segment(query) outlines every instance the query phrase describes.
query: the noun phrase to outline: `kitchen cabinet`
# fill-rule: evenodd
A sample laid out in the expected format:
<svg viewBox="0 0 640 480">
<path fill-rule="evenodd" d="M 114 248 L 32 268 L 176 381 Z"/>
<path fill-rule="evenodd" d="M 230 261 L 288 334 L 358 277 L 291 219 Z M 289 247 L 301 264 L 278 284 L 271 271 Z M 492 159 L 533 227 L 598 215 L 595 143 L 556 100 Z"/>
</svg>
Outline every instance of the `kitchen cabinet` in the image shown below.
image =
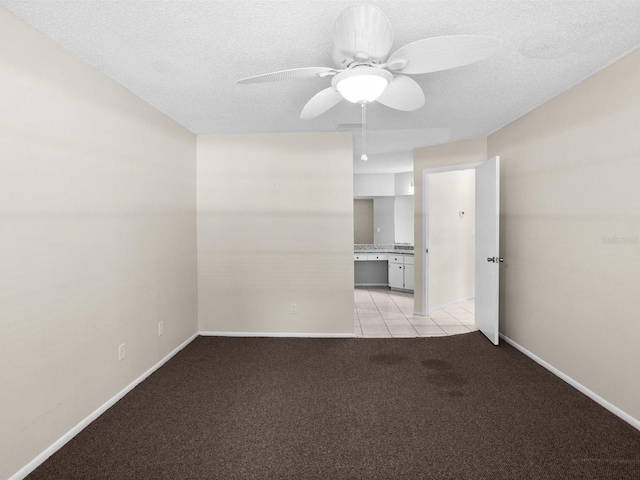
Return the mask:
<svg viewBox="0 0 640 480">
<path fill-rule="evenodd" d="M 354 284 L 358 286 L 388 286 L 395 289 L 402 290 L 413 291 L 414 287 L 413 283 L 414 269 L 414 256 L 410 254 L 366 252 L 360 253 L 354 253 Z"/>
<path fill-rule="evenodd" d="M 404 289 L 413 291 L 414 289 L 414 265 L 412 264 L 406 264 L 408 265 L 404 265 Z"/>
<path fill-rule="evenodd" d="M 413 255 L 390 255 L 388 264 L 389 274 L 389 287 L 397 289 L 414 291 L 414 259 Z"/>
<path fill-rule="evenodd" d="M 391 288 L 404 289 L 404 265 L 400 263 L 395 263 L 389 262 L 389 285 Z"/>
</svg>

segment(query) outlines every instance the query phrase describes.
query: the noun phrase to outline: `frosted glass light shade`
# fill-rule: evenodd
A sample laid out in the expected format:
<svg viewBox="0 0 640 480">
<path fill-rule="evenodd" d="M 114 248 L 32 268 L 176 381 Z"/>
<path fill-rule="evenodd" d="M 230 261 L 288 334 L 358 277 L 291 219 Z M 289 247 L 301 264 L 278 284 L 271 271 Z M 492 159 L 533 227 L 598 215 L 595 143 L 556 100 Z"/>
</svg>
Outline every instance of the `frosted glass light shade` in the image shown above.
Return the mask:
<svg viewBox="0 0 640 480">
<path fill-rule="evenodd" d="M 382 77 L 371 75 L 361 75 L 347 78 L 338 83 L 336 87 L 339 92 L 344 98 L 350 102 L 355 103 L 371 102 L 379 98 L 389 83 Z"/>
<path fill-rule="evenodd" d="M 372 102 L 379 98 L 393 77 L 388 71 L 382 69 L 369 67 L 359 67 L 341 73 L 333 77 L 332 84 L 337 91 L 348 101 L 354 103 L 359 103 Z"/>
</svg>

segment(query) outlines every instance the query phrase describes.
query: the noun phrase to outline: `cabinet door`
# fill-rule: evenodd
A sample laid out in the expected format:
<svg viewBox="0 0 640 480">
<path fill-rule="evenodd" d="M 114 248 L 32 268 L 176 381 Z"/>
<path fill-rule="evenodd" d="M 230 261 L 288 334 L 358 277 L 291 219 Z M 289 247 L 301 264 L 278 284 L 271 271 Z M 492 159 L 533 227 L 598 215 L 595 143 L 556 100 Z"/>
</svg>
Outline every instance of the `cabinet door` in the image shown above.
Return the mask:
<svg viewBox="0 0 640 480">
<path fill-rule="evenodd" d="M 392 288 L 396 288 L 400 289 L 404 288 L 404 265 L 395 263 L 389 263 L 389 286 Z"/>
<path fill-rule="evenodd" d="M 414 289 L 414 265 L 404 265 L 404 289 L 409 290 L 413 291 Z"/>
</svg>

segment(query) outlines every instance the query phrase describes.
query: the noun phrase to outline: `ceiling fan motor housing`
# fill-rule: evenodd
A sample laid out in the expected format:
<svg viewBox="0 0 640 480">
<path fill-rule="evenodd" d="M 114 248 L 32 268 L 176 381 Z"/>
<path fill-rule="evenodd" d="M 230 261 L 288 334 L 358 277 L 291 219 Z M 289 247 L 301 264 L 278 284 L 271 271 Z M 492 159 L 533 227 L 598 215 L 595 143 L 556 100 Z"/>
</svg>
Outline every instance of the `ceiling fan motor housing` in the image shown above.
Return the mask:
<svg viewBox="0 0 640 480">
<path fill-rule="evenodd" d="M 334 56 L 334 60 L 339 65 L 343 65 L 345 59 L 351 59 L 361 62 L 371 61 L 378 62 L 386 58 L 391 50 L 393 42 L 393 34 L 391 25 L 385 14 L 379 8 L 369 5 L 361 4 L 349 7 L 342 12 L 336 21 L 333 33 L 334 44 L 338 51 Z"/>
</svg>

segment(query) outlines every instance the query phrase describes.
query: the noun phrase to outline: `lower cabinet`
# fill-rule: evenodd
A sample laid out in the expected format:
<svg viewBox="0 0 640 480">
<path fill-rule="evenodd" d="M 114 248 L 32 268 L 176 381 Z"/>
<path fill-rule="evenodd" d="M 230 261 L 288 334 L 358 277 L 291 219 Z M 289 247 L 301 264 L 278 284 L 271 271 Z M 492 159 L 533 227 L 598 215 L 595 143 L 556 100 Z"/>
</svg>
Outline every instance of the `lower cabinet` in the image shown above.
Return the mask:
<svg viewBox="0 0 640 480">
<path fill-rule="evenodd" d="M 389 262 L 388 266 L 389 270 L 389 285 L 391 288 L 404 289 L 404 264 L 393 263 Z"/>
<path fill-rule="evenodd" d="M 405 265 L 404 266 L 404 289 L 413 291 L 414 289 L 414 265 L 412 264 L 407 264 Z"/>
<path fill-rule="evenodd" d="M 354 285 L 387 285 L 387 280 L 389 287 L 401 290 L 414 291 L 414 259 L 413 255 L 394 254 L 359 254 L 354 254 Z M 388 271 L 387 270 L 384 263 L 387 263 Z M 383 277 L 388 273 L 387 278 Z"/>
<path fill-rule="evenodd" d="M 413 256 L 398 255 L 400 256 L 390 256 L 388 265 L 389 273 L 389 287 L 397 289 L 402 289 L 412 291 L 414 290 L 414 267 Z"/>
</svg>

